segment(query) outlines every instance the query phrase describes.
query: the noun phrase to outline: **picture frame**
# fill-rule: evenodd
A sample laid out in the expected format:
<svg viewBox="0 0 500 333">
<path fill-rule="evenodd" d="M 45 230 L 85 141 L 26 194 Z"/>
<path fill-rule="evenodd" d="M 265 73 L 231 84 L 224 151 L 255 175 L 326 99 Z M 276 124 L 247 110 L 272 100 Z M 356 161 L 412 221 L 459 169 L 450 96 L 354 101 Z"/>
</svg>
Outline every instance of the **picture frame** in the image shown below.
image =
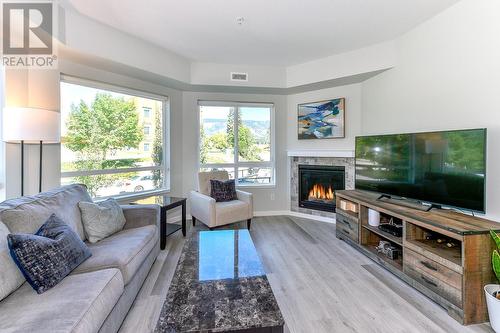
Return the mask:
<svg viewBox="0 0 500 333">
<path fill-rule="evenodd" d="M 322 139 L 332 139 L 345 138 L 345 97 L 313 102 L 298 104 L 297 111 L 297 120 L 298 138 L 299 140 Z"/>
</svg>

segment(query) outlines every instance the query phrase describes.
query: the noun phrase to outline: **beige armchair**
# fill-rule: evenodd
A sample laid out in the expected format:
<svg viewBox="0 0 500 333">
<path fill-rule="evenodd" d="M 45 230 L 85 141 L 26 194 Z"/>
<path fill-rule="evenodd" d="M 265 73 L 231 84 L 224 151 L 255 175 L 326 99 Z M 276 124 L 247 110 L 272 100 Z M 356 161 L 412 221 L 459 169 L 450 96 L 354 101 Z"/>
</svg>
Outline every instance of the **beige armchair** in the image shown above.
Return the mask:
<svg viewBox="0 0 500 333">
<path fill-rule="evenodd" d="M 229 179 L 227 171 L 212 171 L 208 172 L 198 172 L 198 180 L 199 186 L 198 191 L 191 191 L 189 196 L 191 208 L 193 227 L 198 219 L 210 228 L 221 226 L 240 221 L 247 220 L 247 226 L 249 230 L 253 215 L 253 201 L 252 194 L 244 191 L 236 190 L 237 194 L 237 200 L 222 202 L 216 202 L 214 198 L 210 197 L 210 179 L 225 180 Z"/>
</svg>

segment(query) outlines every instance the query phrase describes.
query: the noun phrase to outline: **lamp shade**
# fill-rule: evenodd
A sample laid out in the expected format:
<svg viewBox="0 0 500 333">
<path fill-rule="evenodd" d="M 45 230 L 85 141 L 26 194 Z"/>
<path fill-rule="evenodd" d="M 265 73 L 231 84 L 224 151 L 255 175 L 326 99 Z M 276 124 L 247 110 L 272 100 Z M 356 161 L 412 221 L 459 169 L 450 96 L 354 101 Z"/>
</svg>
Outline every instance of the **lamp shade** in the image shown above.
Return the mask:
<svg viewBox="0 0 500 333">
<path fill-rule="evenodd" d="M 38 142 L 42 141 L 48 143 L 56 143 L 60 142 L 60 113 L 55 111 L 36 108 L 8 107 L 3 109 L 3 118 L 2 141 L 9 142 L 17 142 L 21 141 L 30 142 Z"/>
</svg>

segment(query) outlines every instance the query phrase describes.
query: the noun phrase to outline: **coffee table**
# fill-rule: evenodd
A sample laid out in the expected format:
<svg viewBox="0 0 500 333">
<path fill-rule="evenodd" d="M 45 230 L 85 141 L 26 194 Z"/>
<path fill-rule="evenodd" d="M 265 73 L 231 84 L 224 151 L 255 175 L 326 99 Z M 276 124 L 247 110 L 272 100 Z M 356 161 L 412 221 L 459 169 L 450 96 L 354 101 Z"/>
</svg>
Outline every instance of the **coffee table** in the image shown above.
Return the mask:
<svg viewBox="0 0 500 333">
<path fill-rule="evenodd" d="M 207 231 L 193 232 L 186 240 L 169 289 L 155 332 L 200 332 L 283 333 L 284 320 L 269 283 L 248 230 L 235 230 Z"/>
</svg>

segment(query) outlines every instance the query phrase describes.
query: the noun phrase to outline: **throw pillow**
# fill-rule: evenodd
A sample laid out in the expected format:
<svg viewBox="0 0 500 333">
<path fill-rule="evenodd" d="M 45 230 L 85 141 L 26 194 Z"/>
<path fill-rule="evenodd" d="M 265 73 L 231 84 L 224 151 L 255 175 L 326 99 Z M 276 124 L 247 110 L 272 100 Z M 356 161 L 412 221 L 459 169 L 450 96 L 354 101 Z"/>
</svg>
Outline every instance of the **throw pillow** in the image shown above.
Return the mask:
<svg viewBox="0 0 500 333">
<path fill-rule="evenodd" d="M 13 260 L 9 252 L 9 249 L 7 239 L 8 234 L 10 233 L 7 227 L 0 221 L 0 301 L 14 291 L 24 283 L 25 279 Z"/>
<path fill-rule="evenodd" d="M 210 180 L 211 187 L 211 191 L 210 196 L 216 200 L 216 202 L 222 202 L 235 200 L 237 199 L 237 195 L 235 187 L 235 179 L 223 181 L 219 180 Z"/>
<path fill-rule="evenodd" d="M 40 228 L 35 234 L 9 234 L 7 238 L 10 252 L 14 260 L 28 282 L 38 294 L 42 293 L 55 286 L 75 268 L 92 255 L 90 250 L 74 231 L 64 222 L 53 213 L 49 218 Z"/>
<path fill-rule="evenodd" d="M 109 199 L 99 203 L 81 202 L 78 204 L 82 214 L 82 220 L 85 232 L 90 243 L 95 243 L 123 229 L 126 221 L 121 206 L 113 199 Z"/>
</svg>

